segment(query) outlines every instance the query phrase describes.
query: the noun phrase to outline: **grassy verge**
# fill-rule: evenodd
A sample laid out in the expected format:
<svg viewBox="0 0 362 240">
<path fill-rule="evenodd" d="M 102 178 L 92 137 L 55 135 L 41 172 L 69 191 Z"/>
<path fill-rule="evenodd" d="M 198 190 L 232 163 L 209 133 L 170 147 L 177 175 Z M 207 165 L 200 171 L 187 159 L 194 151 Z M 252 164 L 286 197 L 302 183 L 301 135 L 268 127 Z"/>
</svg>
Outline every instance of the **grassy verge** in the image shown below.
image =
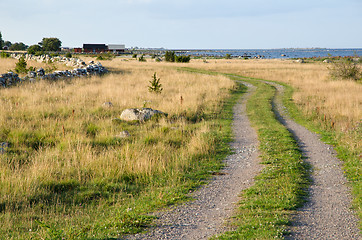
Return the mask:
<svg viewBox="0 0 362 240">
<path fill-rule="evenodd" d="M 247 110 L 250 120 L 257 131 L 260 144 L 260 155 L 262 162 L 265 166 L 261 173 L 257 176 L 255 185 L 243 192 L 242 199 L 239 204 L 239 209 L 234 221 L 236 231 L 231 231 L 217 237 L 217 239 L 282 239 L 286 233 L 286 227 L 289 223 L 289 216 L 291 212 L 301 206 L 306 193 L 305 190 L 308 184 L 308 176 L 307 171 L 309 167 L 303 162 L 301 153 L 298 148 L 298 146 L 291 133 L 276 119 L 272 109 L 271 102 L 275 94 L 275 88 L 256 80 L 229 75 L 233 80 L 241 80 L 250 82 L 257 87 L 256 93 L 252 95 L 247 104 Z"/>
</svg>

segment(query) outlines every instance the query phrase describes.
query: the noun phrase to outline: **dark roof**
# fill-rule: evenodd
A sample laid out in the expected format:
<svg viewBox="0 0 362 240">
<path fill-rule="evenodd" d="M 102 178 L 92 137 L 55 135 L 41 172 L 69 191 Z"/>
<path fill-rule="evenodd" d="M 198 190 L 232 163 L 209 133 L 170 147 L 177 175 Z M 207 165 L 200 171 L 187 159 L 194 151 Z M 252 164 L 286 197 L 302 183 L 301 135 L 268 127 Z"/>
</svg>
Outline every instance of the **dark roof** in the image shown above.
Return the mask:
<svg viewBox="0 0 362 240">
<path fill-rule="evenodd" d="M 104 44 L 83 44 L 83 49 L 107 49 L 107 46 Z"/>
</svg>

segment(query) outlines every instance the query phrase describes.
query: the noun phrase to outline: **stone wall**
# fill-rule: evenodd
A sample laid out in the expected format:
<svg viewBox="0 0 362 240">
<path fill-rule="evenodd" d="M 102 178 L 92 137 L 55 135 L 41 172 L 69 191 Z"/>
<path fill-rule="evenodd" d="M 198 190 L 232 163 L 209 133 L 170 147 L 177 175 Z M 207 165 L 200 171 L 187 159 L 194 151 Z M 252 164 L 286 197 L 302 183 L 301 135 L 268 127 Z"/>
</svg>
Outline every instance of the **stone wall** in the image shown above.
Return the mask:
<svg viewBox="0 0 362 240">
<path fill-rule="evenodd" d="M 56 57 L 52 57 L 48 55 L 36 56 L 29 54 L 11 54 L 12 58 L 19 59 L 23 56 L 27 60 L 33 60 L 41 62 L 62 62 L 68 66 L 76 67 L 73 70 L 55 71 L 52 73 L 46 74 L 43 68 L 38 69 L 35 71 L 29 71 L 27 76 L 21 78 L 15 73 L 11 72 L 5 73 L 0 75 L 0 87 L 8 87 L 13 86 L 21 82 L 28 81 L 32 82 L 41 79 L 49 80 L 54 81 L 61 79 L 67 79 L 77 77 L 83 77 L 95 75 L 100 75 L 104 74 L 109 71 L 99 63 L 95 63 L 91 60 L 87 65 L 83 60 L 76 58 Z"/>
</svg>

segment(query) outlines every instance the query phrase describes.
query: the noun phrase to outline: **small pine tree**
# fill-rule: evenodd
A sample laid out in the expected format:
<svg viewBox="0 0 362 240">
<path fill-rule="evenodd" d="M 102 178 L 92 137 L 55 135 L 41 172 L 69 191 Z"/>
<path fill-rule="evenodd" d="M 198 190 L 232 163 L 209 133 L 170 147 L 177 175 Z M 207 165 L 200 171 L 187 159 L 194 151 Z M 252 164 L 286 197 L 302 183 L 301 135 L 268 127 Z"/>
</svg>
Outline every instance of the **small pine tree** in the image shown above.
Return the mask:
<svg viewBox="0 0 362 240">
<path fill-rule="evenodd" d="M 152 92 L 157 93 L 155 94 L 160 94 L 162 91 L 163 90 L 162 85 L 160 82 L 160 78 L 157 78 L 156 73 L 156 71 L 153 76 L 151 81 L 148 82 L 151 84 L 148 88 L 149 91 Z"/>
<path fill-rule="evenodd" d="M 29 70 L 25 67 L 27 67 L 27 63 L 24 58 L 25 57 L 21 57 L 16 64 L 15 71 L 17 73 L 27 73 L 28 71 Z"/>
</svg>

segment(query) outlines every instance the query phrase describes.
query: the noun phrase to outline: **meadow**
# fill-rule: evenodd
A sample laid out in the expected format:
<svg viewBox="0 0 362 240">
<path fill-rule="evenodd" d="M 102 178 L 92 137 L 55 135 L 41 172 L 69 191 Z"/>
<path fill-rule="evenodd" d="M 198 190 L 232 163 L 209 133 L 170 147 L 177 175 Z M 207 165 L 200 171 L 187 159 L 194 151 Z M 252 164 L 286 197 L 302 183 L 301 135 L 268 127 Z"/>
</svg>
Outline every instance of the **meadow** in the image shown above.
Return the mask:
<svg viewBox="0 0 362 240">
<path fill-rule="evenodd" d="M 167 66 L 144 63 L 117 61 L 107 63 L 114 73 L 101 77 L 82 78 L 56 82 L 40 81 L 0 90 L 0 142 L 9 143 L 5 153 L 0 155 L 0 218 L 1 224 L 0 235 L 7 239 L 37 239 L 63 237 L 69 239 L 114 237 L 120 234 L 138 231 L 149 220 L 138 213 L 176 202 L 185 196 L 185 192 L 195 187 L 208 171 L 221 167 L 220 159 L 211 161 L 210 157 L 221 140 L 217 133 L 221 127 L 211 121 L 221 110 L 224 100 L 235 86 L 233 81 L 225 77 L 180 72 Z M 149 107 L 160 110 L 168 114 L 167 118 L 154 119 L 145 123 L 120 121 L 119 116 L 124 108 Z M 149 82 L 156 71 L 164 90 L 159 95 L 148 91 Z M 122 138 L 118 136 L 120 132 L 126 130 L 130 133 L 130 137 Z M 102 106 L 106 102 L 111 102 L 113 106 Z"/>
<path fill-rule="evenodd" d="M 232 114 L 229 106 L 242 92 L 233 80 L 224 75 L 207 75 L 195 72 L 181 71 L 182 67 L 195 68 L 287 83 L 295 89 L 289 95 L 298 108 L 291 114 L 305 124 L 326 135 L 330 134 L 329 140 L 341 147 L 340 153 L 345 156 L 347 177 L 354 184 L 355 206 L 361 212 L 360 182 L 361 170 L 360 156 L 361 148 L 361 84 L 351 81 L 332 80 L 329 76 L 328 63 L 296 63 L 290 60 L 236 60 L 210 59 L 207 64 L 204 60 L 191 60 L 190 64 L 159 63 L 147 58 L 147 63 L 132 59 L 117 58 L 100 62 L 112 72 L 102 77 L 83 78 L 54 82 L 40 81 L 0 90 L 0 142 L 8 143 L 6 150 L 0 157 L 0 223 L 0 235 L 7 239 L 53 239 L 57 238 L 76 239 L 93 239 L 116 238 L 122 234 L 139 232 L 153 220 L 147 213 L 187 199 L 187 194 L 205 181 L 211 173 L 223 167 L 221 161 L 230 151 L 227 144 L 232 138 L 230 128 Z M 123 109 L 149 107 L 166 112 L 168 116 L 153 119 L 144 123 L 120 121 L 119 116 Z M 161 94 L 149 93 L 148 88 L 155 72 L 164 89 Z M 16 60 L 0 58 L 0 73 L 15 68 Z M 29 62 L 28 66 L 50 67 L 44 63 Z M 266 106 L 272 95 L 272 89 L 267 89 L 269 95 L 264 97 Z M 123 131 L 129 131 L 130 137 L 123 138 L 118 135 Z M 266 107 L 265 114 L 271 119 L 270 110 Z M 112 107 L 103 104 L 111 101 Z M 284 130 L 280 129 L 282 135 L 287 135 Z M 264 98 L 262 92 L 257 97 Z M 279 238 L 284 233 L 278 232 Z"/>
</svg>

